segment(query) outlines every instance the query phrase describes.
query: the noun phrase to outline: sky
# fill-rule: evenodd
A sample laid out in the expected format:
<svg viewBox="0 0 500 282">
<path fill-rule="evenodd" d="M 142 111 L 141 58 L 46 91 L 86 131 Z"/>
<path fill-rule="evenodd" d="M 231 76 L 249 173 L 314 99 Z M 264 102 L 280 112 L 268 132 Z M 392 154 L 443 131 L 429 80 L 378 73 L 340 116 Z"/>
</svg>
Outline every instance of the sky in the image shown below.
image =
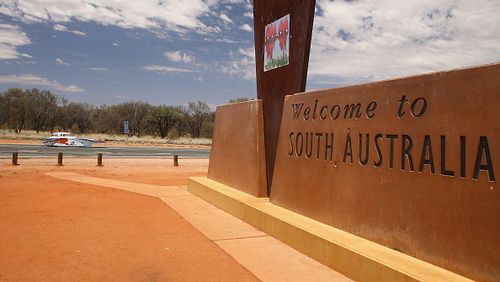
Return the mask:
<svg viewBox="0 0 500 282">
<path fill-rule="evenodd" d="M 213 106 L 238 97 L 256 98 L 252 0 L 142 0 L 138 1 L 104 0 L 0 0 L 0 92 L 12 87 L 45 89 L 73 101 L 94 104 L 115 104 L 128 101 L 143 101 L 153 104 L 183 105 L 190 101 L 202 100 Z M 336 87 L 378 80 L 491 63 L 500 62 L 500 0 L 345 1 L 317 0 L 307 83 L 307 90 Z"/>
</svg>

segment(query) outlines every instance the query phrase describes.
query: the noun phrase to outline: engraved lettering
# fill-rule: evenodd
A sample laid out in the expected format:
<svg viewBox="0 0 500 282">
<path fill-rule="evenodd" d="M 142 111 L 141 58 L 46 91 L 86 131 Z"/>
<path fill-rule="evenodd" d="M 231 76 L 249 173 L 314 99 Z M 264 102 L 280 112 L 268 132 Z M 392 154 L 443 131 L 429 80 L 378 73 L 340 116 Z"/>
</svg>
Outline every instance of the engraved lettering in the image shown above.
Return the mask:
<svg viewBox="0 0 500 282">
<path fill-rule="evenodd" d="M 320 113 L 320 119 L 322 120 L 326 119 L 328 114 L 326 113 L 324 116 L 323 114 L 325 109 L 328 110 L 328 106 L 326 105 L 325 105 L 321 108 Z"/>
<path fill-rule="evenodd" d="M 305 155 L 307 159 L 311 158 L 312 153 L 313 133 L 307 133 L 306 131 L 305 136 Z"/>
<path fill-rule="evenodd" d="M 378 142 L 379 139 L 383 138 L 383 135 L 380 133 L 379 133 L 375 135 L 375 139 L 374 144 L 375 142 L 375 148 L 377 152 L 378 160 L 376 161 L 374 161 L 374 166 L 377 167 L 381 167 L 383 160 L 381 149 Z"/>
<path fill-rule="evenodd" d="M 311 109 L 310 107 L 306 107 L 304 111 L 304 120 L 308 120 L 309 118 L 309 116 Z"/>
<path fill-rule="evenodd" d="M 396 140 L 398 139 L 398 135 L 391 134 L 387 134 L 386 137 L 387 138 L 390 140 L 390 152 L 389 167 L 392 168 L 394 167 L 394 140 Z"/>
<path fill-rule="evenodd" d="M 421 97 L 418 98 L 412 102 L 411 107 L 411 112 L 414 117 L 419 117 L 425 113 L 427 108 L 427 102 L 425 98 Z M 422 105 L 419 111 L 417 112 L 416 108 L 417 108 L 418 101 L 422 101 Z"/>
<path fill-rule="evenodd" d="M 292 108 L 292 115 L 294 120 L 297 120 L 299 118 L 302 111 L 302 109 L 304 105 L 305 104 L 301 103 L 299 104 L 291 104 Z"/>
<path fill-rule="evenodd" d="M 334 134 L 332 133 L 330 134 L 331 138 L 331 142 L 329 144 L 329 140 L 328 135 L 329 134 L 325 133 L 325 160 L 327 160 L 328 156 L 328 151 L 330 151 L 330 156 L 329 160 L 331 161 L 333 160 L 334 138 Z"/>
<path fill-rule="evenodd" d="M 442 135 L 440 137 L 441 152 L 440 157 L 440 171 L 441 175 L 450 176 L 454 176 L 454 171 L 447 170 L 446 167 L 446 137 Z"/>
<path fill-rule="evenodd" d="M 403 110 L 405 102 L 409 100 L 406 99 L 406 95 L 403 95 L 399 101 L 398 100 L 399 104 L 399 107 L 397 115 L 398 119 L 399 118 L 403 117 L 405 113 L 404 108 Z"/>
<path fill-rule="evenodd" d="M 311 118 L 314 120 L 316 120 L 317 112 L 318 99 L 316 99 L 314 103 L 313 117 Z"/>
<path fill-rule="evenodd" d="M 292 132 L 290 132 L 289 139 L 289 143 L 290 151 L 288 151 L 288 155 L 291 156 L 292 156 L 294 151 L 293 144 L 293 139 L 294 133 Z"/>
<path fill-rule="evenodd" d="M 419 167 L 419 172 L 423 172 L 424 168 L 424 165 L 430 165 L 430 169 L 431 173 L 435 173 L 435 169 L 433 153 L 432 148 L 431 140 L 429 135 L 425 135 L 422 150 L 420 162 Z"/>
<path fill-rule="evenodd" d="M 473 179 L 477 180 L 479 178 L 479 174 L 481 170 L 483 171 L 487 171 L 489 179 L 490 183 L 491 182 L 495 181 L 495 179 L 492 160 L 491 159 L 490 148 L 489 150 L 488 140 L 486 136 L 480 136 L 480 140 L 477 152 L 475 165 L 474 168 Z M 483 164 L 483 154 L 485 157 L 486 164 Z"/>
<path fill-rule="evenodd" d="M 330 112 L 330 116 L 332 120 L 336 120 L 339 116 L 340 112 L 340 108 L 339 105 L 334 105 L 331 110 Z M 336 111 L 336 113 L 334 116 L 334 112 Z"/>
<path fill-rule="evenodd" d="M 295 153 L 297 157 L 300 157 L 302 155 L 303 149 L 303 142 L 304 144 L 303 136 L 301 132 L 298 132 L 296 138 L 295 143 L 296 153 Z M 300 141 L 300 146 L 299 145 L 299 139 Z M 299 149 L 299 147 L 300 148 L 300 152 Z M 299 138 L 300 136 L 300 140 Z"/>
<path fill-rule="evenodd" d="M 361 165 L 365 165 L 368 163 L 369 157 L 369 134 L 366 134 L 365 151 L 365 156 L 364 160 L 362 157 L 363 153 L 363 138 L 362 134 L 359 134 L 359 162 Z"/>
<path fill-rule="evenodd" d="M 370 103 L 369 103 L 366 109 L 366 115 L 367 119 L 371 119 L 375 116 L 375 112 L 374 112 L 377 107 L 377 102 L 373 101 Z"/>
<path fill-rule="evenodd" d="M 360 118 L 361 116 L 361 104 L 359 103 L 355 104 L 349 104 L 344 107 L 345 112 L 344 113 L 344 119 L 347 119 L 347 117 L 350 110 L 349 120 L 353 118 L 354 111 L 356 111 L 355 118 L 356 119 Z"/>
<path fill-rule="evenodd" d="M 401 169 L 404 170 L 406 169 L 406 159 L 408 159 L 409 165 L 409 171 L 414 171 L 413 160 L 411 153 L 412 148 L 413 146 L 413 142 L 411 137 L 407 135 L 402 135 L 402 144 L 401 165 Z"/>
<path fill-rule="evenodd" d="M 317 145 L 317 150 L 316 159 L 319 160 L 320 158 L 320 144 L 321 138 L 323 134 L 321 133 L 316 133 Z"/>
<path fill-rule="evenodd" d="M 345 149 L 344 151 L 343 162 L 345 163 L 348 156 L 350 159 L 350 163 L 353 163 L 352 156 L 352 145 L 351 136 L 349 132 L 346 137 Z"/>
</svg>

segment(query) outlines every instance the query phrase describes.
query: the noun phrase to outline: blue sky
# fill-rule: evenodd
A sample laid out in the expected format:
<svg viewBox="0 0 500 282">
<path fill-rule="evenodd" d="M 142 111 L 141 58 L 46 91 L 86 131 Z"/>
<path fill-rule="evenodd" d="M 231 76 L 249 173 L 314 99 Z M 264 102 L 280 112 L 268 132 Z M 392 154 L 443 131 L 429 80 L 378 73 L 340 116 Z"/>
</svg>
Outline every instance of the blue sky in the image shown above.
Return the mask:
<svg viewBox="0 0 500 282">
<path fill-rule="evenodd" d="M 48 89 L 71 100 L 99 105 L 141 100 L 154 104 L 184 104 L 190 101 L 203 100 L 214 106 L 238 97 L 256 97 L 252 11 L 251 0 L 143 0 L 139 1 L 101 0 L 0 0 L 0 90 L 15 87 Z M 495 62 L 500 62 L 500 1 L 491 0 L 375 1 L 339 1 L 317 0 L 315 22 L 308 78 L 308 89 L 325 88 Z"/>
</svg>

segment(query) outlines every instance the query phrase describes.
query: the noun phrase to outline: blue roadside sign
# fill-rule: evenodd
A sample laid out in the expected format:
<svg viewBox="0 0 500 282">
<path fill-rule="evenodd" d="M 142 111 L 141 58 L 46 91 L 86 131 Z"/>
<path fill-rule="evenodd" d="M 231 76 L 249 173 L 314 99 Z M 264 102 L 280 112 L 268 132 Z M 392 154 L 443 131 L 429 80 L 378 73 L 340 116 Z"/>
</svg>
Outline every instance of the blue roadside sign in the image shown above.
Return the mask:
<svg viewBox="0 0 500 282">
<path fill-rule="evenodd" d="M 129 134 L 129 126 L 128 121 L 124 121 L 123 124 L 123 134 Z"/>
</svg>

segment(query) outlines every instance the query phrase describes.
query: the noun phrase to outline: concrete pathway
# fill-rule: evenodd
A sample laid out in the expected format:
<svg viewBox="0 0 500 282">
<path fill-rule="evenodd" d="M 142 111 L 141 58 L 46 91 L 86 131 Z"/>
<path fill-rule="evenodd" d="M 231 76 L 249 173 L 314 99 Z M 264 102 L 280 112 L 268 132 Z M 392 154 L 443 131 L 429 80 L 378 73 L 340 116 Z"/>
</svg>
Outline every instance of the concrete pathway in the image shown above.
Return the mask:
<svg viewBox="0 0 500 282">
<path fill-rule="evenodd" d="M 186 186 L 160 186 L 127 182 L 93 177 L 75 173 L 63 172 L 51 172 L 46 175 L 61 179 L 100 186 L 113 188 L 159 198 L 183 217 L 208 238 L 220 247 L 261 280 L 266 281 L 350 281 L 349 279 L 329 268 L 291 248 L 270 236 L 256 229 L 248 224 L 189 193 Z"/>
</svg>

